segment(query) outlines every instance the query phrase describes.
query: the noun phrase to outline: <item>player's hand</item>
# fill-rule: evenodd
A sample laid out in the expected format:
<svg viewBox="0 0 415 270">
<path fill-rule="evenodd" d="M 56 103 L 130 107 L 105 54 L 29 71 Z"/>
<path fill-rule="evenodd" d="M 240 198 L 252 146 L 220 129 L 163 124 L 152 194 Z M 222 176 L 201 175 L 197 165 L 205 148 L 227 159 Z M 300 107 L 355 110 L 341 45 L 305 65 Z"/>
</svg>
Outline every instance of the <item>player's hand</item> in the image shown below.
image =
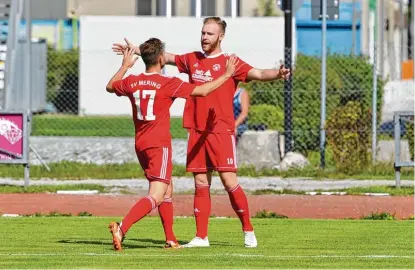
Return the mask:
<svg viewBox="0 0 415 270">
<path fill-rule="evenodd" d="M 126 38 L 124 38 L 124 40 L 126 43 L 127 44 L 115 43 L 113 44 L 112 48 L 113 52 L 114 52 L 118 55 L 123 55 L 124 51 L 127 49 L 134 49 L 135 53 L 135 54 L 140 55 L 139 49 L 132 43 Z"/>
<path fill-rule="evenodd" d="M 291 74 L 291 70 L 284 67 L 286 66 L 282 65 L 281 64 L 279 71 L 279 76 L 281 79 L 288 80 Z"/>
<path fill-rule="evenodd" d="M 236 55 L 231 55 L 229 59 L 227 61 L 225 75 L 228 77 L 232 77 L 234 73 L 239 62 L 238 57 L 237 59 Z"/>
<path fill-rule="evenodd" d="M 129 49 L 129 48 L 125 50 L 124 49 L 123 56 L 122 66 L 129 68 L 130 68 L 134 65 L 138 58 L 135 54 L 134 51 L 134 49 Z"/>
</svg>

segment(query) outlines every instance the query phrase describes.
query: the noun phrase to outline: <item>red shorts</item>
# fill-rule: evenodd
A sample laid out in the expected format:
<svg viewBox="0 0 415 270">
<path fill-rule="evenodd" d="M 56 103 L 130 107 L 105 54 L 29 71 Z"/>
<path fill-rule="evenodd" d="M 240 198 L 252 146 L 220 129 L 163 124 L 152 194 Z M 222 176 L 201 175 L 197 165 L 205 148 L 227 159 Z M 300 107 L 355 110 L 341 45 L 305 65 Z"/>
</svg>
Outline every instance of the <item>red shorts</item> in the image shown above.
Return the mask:
<svg viewBox="0 0 415 270">
<path fill-rule="evenodd" d="M 189 134 L 187 153 L 187 157 L 186 172 L 206 172 L 211 170 L 215 170 L 221 172 L 237 172 L 235 136 L 233 134 L 219 133 L 214 133 L 202 132 L 190 129 Z"/>
<path fill-rule="evenodd" d="M 137 152 L 136 152 L 139 162 L 145 173 L 146 177 L 149 181 L 159 181 L 164 183 L 169 184 L 171 180 L 172 170 L 172 151 L 171 147 L 156 147 L 154 148 L 150 148 Z"/>
</svg>

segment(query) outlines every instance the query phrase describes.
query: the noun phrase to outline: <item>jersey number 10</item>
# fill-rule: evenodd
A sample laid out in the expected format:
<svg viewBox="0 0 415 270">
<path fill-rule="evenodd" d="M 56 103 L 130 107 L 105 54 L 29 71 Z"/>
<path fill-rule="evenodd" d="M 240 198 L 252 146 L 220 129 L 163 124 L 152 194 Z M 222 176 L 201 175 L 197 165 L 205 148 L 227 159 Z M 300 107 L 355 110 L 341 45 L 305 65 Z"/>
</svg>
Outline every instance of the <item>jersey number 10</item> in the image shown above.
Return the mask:
<svg viewBox="0 0 415 270">
<path fill-rule="evenodd" d="M 156 117 L 153 110 L 154 106 L 154 102 L 156 94 L 156 90 L 137 90 L 133 95 L 135 99 L 135 103 L 137 110 L 137 119 L 140 120 L 152 121 L 156 119 Z M 143 116 L 143 112 L 141 106 L 141 99 L 145 99 L 147 98 L 148 100 L 147 107 L 145 116 Z"/>
</svg>

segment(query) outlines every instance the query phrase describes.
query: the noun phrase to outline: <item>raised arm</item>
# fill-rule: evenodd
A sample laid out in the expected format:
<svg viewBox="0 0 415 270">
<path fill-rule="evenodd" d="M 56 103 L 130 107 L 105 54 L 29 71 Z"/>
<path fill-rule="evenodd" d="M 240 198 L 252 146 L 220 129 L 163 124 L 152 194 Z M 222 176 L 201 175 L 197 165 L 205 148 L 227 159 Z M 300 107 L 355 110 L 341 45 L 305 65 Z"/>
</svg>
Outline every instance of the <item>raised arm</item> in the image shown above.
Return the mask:
<svg viewBox="0 0 415 270">
<path fill-rule="evenodd" d="M 127 73 L 128 69 L 132 67 L 138 58 L 134 55 L 134 50 L 130 49 L 126 49 L 123 53 L 123 59 L 121 67 L 119 69 L 109 81 L 106 86 L 106 88 L 107 92 L 114 93 L 115 89 L 116 90 L 114 86 L 114 82 L 122 80 L 125 74 Z"/>
<path fill-rule="evenodd" d="M 113 83 L 117 81 L 122 80 L 124 76 L 127 72 L 129 68 L 125 66 L 121 66 L 119 69 L 110 80 L 107 84 L 106 87 L 107 92 L 112 93 L 114 93 L 115 89 L 113 86 Z"/>
<path fill-rule="evenodd" d="M 235 71 L 236 67 L 238 63 L 237 61 L 237 57 L 233 56 L 231 56 L 228 60 L 227 62 L 226 71 L 223 75 L 216 79 L 212 81 L 196 87 L 190 95 L 193 96 L 205 96 L 207 95 L 219 87 L 230 78 L 232 77 Z"/>
<path fill-rule="evenodd" d="M 130 42 L 127 38 L 124 38 L 126 44 L 122 44 L 118 43 L 113 44 L 112 50 L 118 54 L 116 55 L 122 55 L 124 51 L 128 48 L 133 49 L 135 54 L 139 56 L 141 55 L 141 53 L 139 47 Z M 165 58 L 166 64 L 171 65 L 176 65 L 175 60 L 175 54 L 170 54 L 172 53 L 165 52 Z"/>
<path fill-rule="evenodd" d="M 282 64 L 279 69 L 261 69 L 253 68 L 248 72 L 247 76 L 247 80 L 252 81 L 250 80 L 265 81 L 269 81 L 281 79 L 287 80 L 289 77 L 291 73 L 290 69 L 286 69 Z"/>
</svg>

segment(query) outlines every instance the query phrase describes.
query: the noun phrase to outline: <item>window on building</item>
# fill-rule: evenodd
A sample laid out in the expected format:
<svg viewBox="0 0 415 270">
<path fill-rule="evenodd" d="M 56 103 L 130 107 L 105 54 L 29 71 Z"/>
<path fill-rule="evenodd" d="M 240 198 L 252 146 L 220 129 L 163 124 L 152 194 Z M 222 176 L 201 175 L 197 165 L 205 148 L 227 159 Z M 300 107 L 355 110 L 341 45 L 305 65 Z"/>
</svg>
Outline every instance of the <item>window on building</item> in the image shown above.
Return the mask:
<svg viewBox="0 0 415 270">
<path fill-rule="evenodd" d="M 215 16 L 216 14 L 216 0 L 201 0 L 201 16 Z M 190 1 L 191 5 L 190 9 L 191 11 L 191 16 L 195 16 L 196 14 L 195 10 L 196 8 L 196 0 L 192 0 Z"/>
<path fill-rule="evenodd" d="M 152 0 L 137 0 L 136 9 L 136 14 L 139 15 L 152 15 Z"/>
<path fill-rule="evenodd" d="M 225 5 L 225 16 L 229 16 L 229 18 L 232 14 L 232 0 L 226 0 Z M 241 2 L 240 0 L 236 0 L 237 8 L 236 13 L 237 15 L 235 16 L 240 16 L 241 6 Z"/>
<path fill-rule="evenodd" d="M 166 11 L 167 1 L 165 0 L 157 0 L 156 7 L 157 5 L 156 14 L 158 16 L 166 16 Z M 171 0 L 171 15 L 174 16 L 176 15 L 176 0 Z"/>
<path fill-rule="evenodd" d="M 166 9 L 167 1 L 165 0 L 137 0 L 137 10 L 136 14 L 145 16 L 147 15 L 166 16 Z M 176 16 L 176 0 L 171 0 L 172 16 Z"/>
</svg>

